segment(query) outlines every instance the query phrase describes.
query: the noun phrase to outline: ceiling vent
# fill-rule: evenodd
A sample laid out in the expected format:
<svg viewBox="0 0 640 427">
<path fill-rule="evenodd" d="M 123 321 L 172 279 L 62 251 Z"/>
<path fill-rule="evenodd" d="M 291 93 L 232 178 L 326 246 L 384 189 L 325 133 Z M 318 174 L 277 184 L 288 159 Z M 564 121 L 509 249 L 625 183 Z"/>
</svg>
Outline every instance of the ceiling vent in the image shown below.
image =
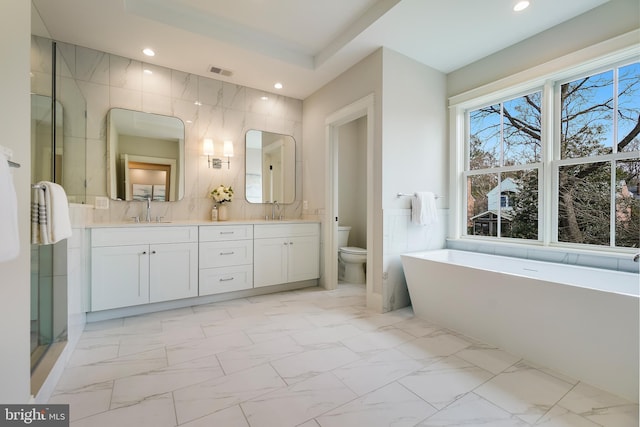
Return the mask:
<svg viewBox="0 0 640 427">
<path fill-rule="evenodd" d="M 214 66 L 210 66 L 210 67 L 209 71 L 212 73 L 227 77 L 228 77 L 232 76 L 233 72 L 229 70 L 227 70 Z"/>
</svg>

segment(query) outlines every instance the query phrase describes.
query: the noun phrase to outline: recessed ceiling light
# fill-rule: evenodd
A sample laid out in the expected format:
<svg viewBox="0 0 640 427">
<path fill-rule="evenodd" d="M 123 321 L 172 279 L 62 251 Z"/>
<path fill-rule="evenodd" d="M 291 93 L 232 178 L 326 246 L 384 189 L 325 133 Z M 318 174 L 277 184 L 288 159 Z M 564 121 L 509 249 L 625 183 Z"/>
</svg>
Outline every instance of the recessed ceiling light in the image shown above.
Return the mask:
<svg viewBox="0 0 640 427">
<path fill-rule="evenodd" d="M 143 73 L 149 75 L 153 74 L 152 70 L 148 69 L 144 69 L 143 72 Z"/>
<path fill-rule="evenodd" d="M 263 96 L 262 95 L 261 100 L 265 101 L 268 100 L 268 97 L 266 96 Z"/>
<path fill-rule="evenodd" d="M 282 83 L 278 82 L 274 84 L 274 88 L 277 89 L 282 89 L 283 87 Z"/>
<path fill-rule="evenodd" d="M 521 1 L 517 2 L 513 8 L 514 11 L 518 12 L 523 10 L 527 8 L 530 4 L 530 2 L 526 0 Z"/>
<path fill-rule="evenodd" d="M 149 48 L 145 48 L 144 50 L 143 48 L 143 53 L 148 56 L 152 57 L 155 56 L 155 53 L 153 49 Z"/>
<path fill-rule="evenodd" d="M 195 100 L 194 105 L 199 106 L 203 105 L 202 104 L 200 101 L 196 101 Z"/>
</svg>

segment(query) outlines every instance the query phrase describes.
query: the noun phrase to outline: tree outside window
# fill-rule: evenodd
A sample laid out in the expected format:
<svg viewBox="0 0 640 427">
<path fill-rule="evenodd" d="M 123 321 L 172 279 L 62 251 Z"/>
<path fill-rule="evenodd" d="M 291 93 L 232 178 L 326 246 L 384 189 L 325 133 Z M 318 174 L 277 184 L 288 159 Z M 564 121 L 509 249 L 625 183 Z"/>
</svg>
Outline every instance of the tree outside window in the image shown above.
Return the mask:
<svg viewBox="0 0 640 427">
<path fill-rule="evenodd" d="M 548 117 L 551 113 L 543 110 L 540 91 L 467 112 L 469 120 L 467 183 L 467 234 L 478 234 L 510 238 L 539 239 L 539 210 L 540 188 L 553 188 L 542 183 L 542 117 L 556 122 L 560 133 L 554 141 L 554 155 L 546 166 L 553 169 L 558 191 L 555 195 L 557 211 L 557 229 L 553 231 L 559 242 L 605 246 L 640 247 L 640 63 L 634 63 L 558 84 L 559 107 L 554 117 Z M 497 191 L 498 197 L 507 196 L 508 203 L 493 208 L 490 199 Z"/>
</svg>

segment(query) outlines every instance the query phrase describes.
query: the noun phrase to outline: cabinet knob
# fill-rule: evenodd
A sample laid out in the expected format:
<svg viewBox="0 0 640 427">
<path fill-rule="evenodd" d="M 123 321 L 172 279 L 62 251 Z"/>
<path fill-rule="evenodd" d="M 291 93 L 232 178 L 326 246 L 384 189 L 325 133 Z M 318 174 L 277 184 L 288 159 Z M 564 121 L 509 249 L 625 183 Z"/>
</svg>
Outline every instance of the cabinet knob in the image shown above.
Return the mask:
<svg viewBox="0 0 640 427">
<path fill-rule="evenodd" d="M 145 255 L 147 254 L 147 251 L 144 251 L 140 254 Z"/>
<path fill-rule="evenodd" d="M 293 242 L 289 242 L 290 245 L 293 245 Z"/>
<path fill-rule="evenodd" d="M 156 254 L 156 251 L 154 250 L 150 252 L 152 253 L 150 254 Z"/>
</svg>

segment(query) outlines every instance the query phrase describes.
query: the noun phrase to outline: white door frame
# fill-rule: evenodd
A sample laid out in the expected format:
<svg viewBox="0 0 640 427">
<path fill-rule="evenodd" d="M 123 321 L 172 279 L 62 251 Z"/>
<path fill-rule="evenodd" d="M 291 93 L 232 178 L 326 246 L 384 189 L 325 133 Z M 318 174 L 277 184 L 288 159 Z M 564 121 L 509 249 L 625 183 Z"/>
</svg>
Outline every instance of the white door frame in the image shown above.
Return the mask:
<svg viewBox="0 0 640 427">
<path fill-rule="evenodd" d="M 374 123 L 374 93 L 344 107 L 328 116 L 325 121 L 326 133 L 326 143 L 325 162 L 327 166 L 326 199 L 326 213 L 324 235 L 324 257 L 325 263 L 324 267 L 325 287 L 332 290 L 337 288 L 338 263 L 337 259 L 338 245 L 338 164 L 338 128 L 345 124 L 363 117 L 367 118 L 367 151 L 366 155 L 367 171 L 367 261 L 366 275 L 367 306 L 378 309 L 381 302 L 381 296 L 373 297 L 372 265 L 373 255 L 373 215 L 374 211 L 373 182 Z"/>
</svg>

